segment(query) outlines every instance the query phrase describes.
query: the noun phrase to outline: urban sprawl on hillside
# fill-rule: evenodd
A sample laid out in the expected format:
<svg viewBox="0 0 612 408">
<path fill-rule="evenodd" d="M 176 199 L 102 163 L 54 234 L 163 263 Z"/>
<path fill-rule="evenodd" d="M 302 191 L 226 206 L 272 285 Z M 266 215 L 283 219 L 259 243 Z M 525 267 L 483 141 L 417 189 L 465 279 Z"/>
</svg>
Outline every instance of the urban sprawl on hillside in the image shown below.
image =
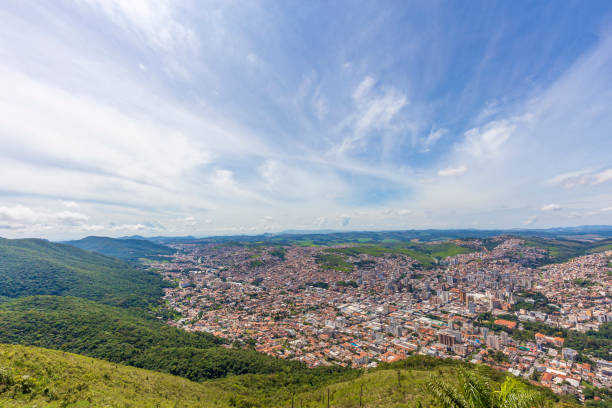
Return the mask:
<svg viewBox="0 0 612 408">
<path fill-rule="evenodd" d="M 165 300 L 178 316 L 169 323 L 191 331 L 206 331 L 228 340 L 233 346 L 248 347 L 282 358 L 300 360 L 311 366 L 335 364 L 356 367 L 373 367 L 382 362 L 393 362 L 415 353 L 487 364 L 547 387 L 558 393 L 571 393 L 584 400 L 584 384 L 605 388 L 612 387 L 611 350 L 596 343 L 604 328 L 609 332 L 612 325 L 612 251 L 589 254 L 555 264 L 542 262 L 547 256 L 547 250 L 513 237 L 500 236 L 489 240 L 467 239 L 451 241 L 457 250 L 450 256 L 436 258 L 432 265 L 426 265 L 408 252 L 376 246 L 350 244 L 327 247 L 221 244 L 176 244 L 177 254 L 152 265 L 174 284 L 166 289 Z"/>
</svg>

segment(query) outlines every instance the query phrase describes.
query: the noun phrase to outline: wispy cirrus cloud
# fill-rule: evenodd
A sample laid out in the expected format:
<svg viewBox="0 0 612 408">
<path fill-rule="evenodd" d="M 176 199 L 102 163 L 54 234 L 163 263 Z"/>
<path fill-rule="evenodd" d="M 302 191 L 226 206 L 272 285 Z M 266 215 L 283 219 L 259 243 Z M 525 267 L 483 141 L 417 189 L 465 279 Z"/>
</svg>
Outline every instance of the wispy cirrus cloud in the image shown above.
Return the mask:
<svg viewBox="0 0 612 408">
<path fill-rule="evenodd" d="M 572 172 L 559 175 L 549 180 L 551 184 L 559 185 L 565 188 L 570 189 L 583 186 L 595 185 L 607 182 L 612 180 L 612 168 L 601 170 L 585 170 L 577 172 Z"/>
<path fill-rule="evenodd" d="M 78 4 L 85 4 L 106 14 L 110 20 L 128 33 L 139 37 L 151 46 L 167 52 L 174 52 L 177 47 L 186 47 L 194 49 L 198 46 L 199 41 L 194 31 L 176 18 L 178 2 L 165 0 L 74 0 Z"/>
<path fill-rule="evenodd" d="M 460 6 L 421 8 L 418 4 L 354 5 L 348 2 L 335 9 L 316 3 L 303 4 L 299 10 L 282 4 L 272 8 L 262 3 L 212 2 L 203 7 L 195 2 L 98 0 L 75 0 L 76 8 L 27 0 L 0 6 L 0 177 L 0 207 L 23 213 L 19 222 L 5 210 L 1 222 L 11 236 L 81 235 L 90 231 L 118 235 L 126 232 L 179 234 L 257 232 L 296 228 L 363 228 L 368 229 L 471 226 L 500 227 L 520 225 L 545 203 L 557 203 L 564 211 L 539 212 L 538 226 L 567 224 L 570 214 L 581 214 L 575 223 L 612 223 L 611 212 L 599 210 L 612 200 L 609 192 L 612 115 L 611 38 L 598 30 L 612 6 L 604 12 L 564 5 L 547 14 L 536 8 L 529 10 L 539 24 L 499 6 L 491 6 L 479 34 L 467 36 L 455 17 Z M 423 13 L 438 24 L 422 29 Z M 45 217 L 27 215 L 19 205 Z M 347 35 L 336 41 L 338 29 Z"/>
<path fill-rule="evenodd" d="M 344 138 L 337 150 L 342 153 L 349 151 L 357 144 L 373 132 L 389 130 L 393 126 L 393 122 L 399 113 L 406 105 L 408 101 L 406 95 L 393 87 L 376 89 L 376 81 L 370 76 L 366 76 L 355 89 L 352 95 L 356 110 L 348 119 L 347 123 L 349 135 Z"/>
<path fill-rule="evenodd" d="M 437 174 L 442 177 L 454 176 L 459 175 L 464 173 L 468 170 L 467 166 L 463 165 L 459 165 L 461 166 L 454 167 L 450 167 L 445 169 L 439 170 Z"/>
</svg>

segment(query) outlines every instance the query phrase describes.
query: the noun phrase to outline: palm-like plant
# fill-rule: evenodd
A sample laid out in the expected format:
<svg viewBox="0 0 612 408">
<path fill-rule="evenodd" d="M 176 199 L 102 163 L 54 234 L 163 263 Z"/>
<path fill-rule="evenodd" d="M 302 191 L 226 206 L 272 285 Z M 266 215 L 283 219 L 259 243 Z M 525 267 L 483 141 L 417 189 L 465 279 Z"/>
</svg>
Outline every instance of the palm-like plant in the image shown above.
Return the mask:
<svg viewBox="0 0 612 408">
<path fill-rule="evenodd" d="M 523 383 L 512 377 L 508 377 L 498 390 L 494 390 L 487 378 L 472 371 L 461 369 L 458 373 L 458 386 L 453 386 L 433 378 L 425 385 L 439 405 L 444 408 L 531 408 L 543 405 L 539 394 L 528 389 Z"/>
</svg>

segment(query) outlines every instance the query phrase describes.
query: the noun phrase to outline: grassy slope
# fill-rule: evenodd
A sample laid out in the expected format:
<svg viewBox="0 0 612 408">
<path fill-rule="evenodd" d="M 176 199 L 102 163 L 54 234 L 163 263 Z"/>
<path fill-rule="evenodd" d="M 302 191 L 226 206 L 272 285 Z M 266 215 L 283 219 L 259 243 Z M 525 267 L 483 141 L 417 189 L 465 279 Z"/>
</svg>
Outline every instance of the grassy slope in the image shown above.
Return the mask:
<svg viewBox="0 0 612 408">
<path fill-rule="evenodd" d="M 0 407 L 99 407 L 103 406 L 114 407 L 223 407 L 228 405 L 221 402 L 217 405 L 214 401 L 220 392 L 215 387 L 190 381 L 179 377 L 116 364 L 68 353 L 31 347 L 8 345 L 0 345 L 0 369 L 19 380 L 24 375 L 29 375 L 34 385 L 31 393 L 16 392 L 12 398 L 13 389 L 0 393 Z"/>
<path fill-rule="evenodd" d="M 104 255 L 130 261 L 136 261 L 142 258 L 146 258 L 151 257 L 155 258 L 159 255 L 168 255 L 172 254 L 176 251 L 164 245 L 157 244 L 146 240 L 134 239 L 118 239 L 106 237 L 100 237 L 90 236 L 80 240 L 68 241 L 64 243 L 70 245 L 89 251 L 97 252 Z"/>
<path fill-rule="evenodd" d="M 156 273 L 134 268 L 122 261 L 67 245 L 59 244 L 37 239 L 26 239 L 14 240 L 0 239 L 0 296 L 19 297 L 43 294 L 73 296 L 81 297 L 119 306 L 138 307 L 147 307 L 151 302 L 155 303 L 162 295 L 163 279 Z"/>
<path fill-rule="evenodd" d="M 312 386 L 304 384 L 297 388 L 279 386 L 278 375 L 248 375 L 197 383 L 178 377 L 120 365 L 68 353 L 37 348 L 0 344 L 0 371 L 2 379 L 11 378 L 18 383 L 28 382 L 31 392 L 23 393 L 19 385 L 4 385 L 8 381 L 0 381 L 0 406 L 5 407 L 127 407 L 192 407 L 211 408 L 240 407 L 290 407 L 293 394 L 295 407 L 326 407 L 328 388 L 330 393 L 330 405 L 334 407 L 358 407 L 359 395 L 362 384 L 364 406 L 381 408 L 414 407 L 416 401 L 421 401 L 426 407 L 431 400 L 423 385 L 432 376 L 454 382 L 455 365 L 443 363 L 427 367 L 404 368 L 403 364 L 396 364 L 396 368 L 378 369 L 359 376 L 350 376 L 336 383 Z M 560 406 L 559 398 L 547 393 L 550 405 Z M 501 381 L 502 375 L 485 369 L 494 381 Z M 400 385 L 398 385 L 398 370 L 400 374 Z M 22 381 L 24 375 L 30 377 Z"/>
</svg>

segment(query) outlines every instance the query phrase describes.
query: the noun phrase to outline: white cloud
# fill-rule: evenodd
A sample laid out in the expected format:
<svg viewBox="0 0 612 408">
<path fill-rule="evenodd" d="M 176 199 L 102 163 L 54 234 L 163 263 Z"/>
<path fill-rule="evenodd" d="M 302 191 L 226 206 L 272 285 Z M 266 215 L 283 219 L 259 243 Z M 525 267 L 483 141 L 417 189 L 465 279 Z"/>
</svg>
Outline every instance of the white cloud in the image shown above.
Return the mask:
<svg viewBox="0 0 612 408">
<path fill-rule="evenodd" d="M 106 229 L 107 228 L 103 225 L 95 224 L 90 225 L 88 224 L 84 224 L 80 226 L 80 229 L 87 231 L 101 231 Z"/>
<path fill-rule="evenodd" d="M 229 191 L 237 191 L 238 187 L 236 182 L 233 176 L 233 171 L 224 169 L 215 170 L 215 171 L 211 177 L 211 182 L 218 187 L 224 190 Z"/>
<path fill-rule="evenodd" d="M 599 211 L 604 212 L 612 211 L 612 207 L 606 207 L 604 208 L 603 208 Z"/>
<path fill-rule="evenodd" d="M 274 218 L 272 216 L 266 215 L 262 217 L 265 221 L 272 221 Z"/>
<path fill-rule="evenodd" d="M 401 209 L 397 211 L 397 214 L 401 216 L 407 215 L 411 213 L 411 210 L 407 209 Z"/>
<path fill-rule="evenodd" d="M 53 218 L 63 223 L 71 224 L 75 224 L 86 221 L 90 218 L 84 214 L 68 211 L 64 211 L 53 214 Z"/>
<path fill-rule="evenodd" d="M 459 175 L 464 173 L 469 169 L 464 165 L 459 165 L 461 166 L 448 168 L 441 170 L 438 171 L 438 175 L 442 177 L 453 176 Z"/>
<path fill-rule="evenodd" d="M 531 225 L 537 221 L 538 217 L 534 215 L 532 216 L 530 216 L 523 224 L 527 226 Z"/>
<path fill-rule="evenodd" d="M 251 52 L 247 56 L 247 60 L 249 64 L 255 67 L 262 65 L 262 62 L 260 58 L 256 54 Z"/>
<path fill-rule="evenodd" d="M 109 228 L 110 230 L 117 231 L 127 231 L 131 232 L 144 230 L 147 229 L 152 229 L 150 228 L 149 228 L 143 224 L 121 224 L 119 225 L 114 225 Z"/>
<path fill-rule="evenodd" d="M 77 208 L 78 206 L 78 204 L 76 202 L 72 201 L 64 201 L 63 204 L 65 207 L 70 208 Z"/>
<path fill-rule="evenodd" d="M 90 218 L 86 214 L 69 211 L 50 212 L 36 211 L 28 207 L 21 205 L 10 207 L 0 207 L 0 228 L 5 227 L 13 229 L 22 229 L 30 227 L 53 226 L 59 226 L 66 225 L 70 226 L 82 224 Z"/>
<path fill-rule="evenodd" d="M 550 182 L 568 189 L 581 186 L 596 185 L 612 180 L 612 168 L 599 171 L 584 170 L 584 171 L 562 174 L 551 179 Z"/>
<path fill-rule="evenodd" d="M 151 46 L 167 52 L 173 52 L 178 47 L 196 48 L 199 43 L 194 31 L 181 23 L 176 16 L 176 2 L 168 0 L 75 0 L 79 3 L 85 3 L 105 13 L 112 22 L 126 31 L 144 40 Z"/>
<path fill-rule="evenodd" d="M 344 138 L 337 150 L 341 153 L 351 150 L 357 142 L 361 141 L 374 131 L 387 131 L 392 129 L 392 123 L 399 113 L 407 104 L 407 96 L 393 87 L 374 92 L 373 87 L 375 80 L 368 75 L 358 86 L 353 93 L 353 99 L 356 105 L 356 111 L 342 125 L 348 128 L 349 135 Z"/>
<path fill-rule="evenodd" d="M 563 208 L 559 205 L 557 204 L 547 204 L 549 205 L 545 205 L 540 209 L 543 211 L 559 211 Z"/>
<path fill-rule="evenodd" d="M 478 158 L 485 158 L 498 155 L 502 147 L 510 137 L 517 126 L 508 120 L 492 121 L 483 127 L 470 129 L 465 134 L 465 141 L 461 149 Z"/>
<path fill-rule="evenodd" d="M 353 93 L 353 99 L 357 101 L 359 101 L 368 93 L 375 83 L 375 80 L 370 76 L 366 76 L 362 81 L 357 87 Z"/>
<path fill-rule="evenodd" d="M 373 129 L 381 129 L 389 126 L 390 122 L 399 111 L 406 105 L 407 101 L 406 96 L 394 90 L 392 90 L 379 97 L 375 97 L 364 102 L 362 109 L 359 113 L 355 125 L 355 132 L 359 134 L 367 132 Z"/>
<path fill-rule="evenodd" d="M 434 131 L 433 128 L 428 135 L 422 142 L 422 151 L 425 152 L 430 151 L 433 145 L 443 136 L 447 133 L 448 133 L 447 129 L 446 129 L 441 128 Z"/>
</svg>

